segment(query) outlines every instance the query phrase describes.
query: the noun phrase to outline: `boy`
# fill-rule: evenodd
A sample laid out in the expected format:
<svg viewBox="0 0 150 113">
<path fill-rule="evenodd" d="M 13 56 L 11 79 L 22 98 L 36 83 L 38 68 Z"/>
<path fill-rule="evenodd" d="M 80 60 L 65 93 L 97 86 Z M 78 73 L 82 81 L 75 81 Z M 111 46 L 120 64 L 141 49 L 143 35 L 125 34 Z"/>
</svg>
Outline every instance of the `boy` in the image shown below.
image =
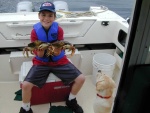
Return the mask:
<svg viewBox="0 0 150 113">
<path fill-rule="evenodd" d="M 31 91 L 34 85 L 39 86 L 37 87 L 42 87 L 45 83 L 50 72 L 54 73 L 57 77 L 58 77 L 66 84 L 72 83 L 73 81 L 73 85 L 69 96 L 67 100 L 66 101 L 66 105 L 70 108 L 76 113 L 83 113 L 83 112 L 82 108 L 78 105 L 76 100 L 76 96 L 78 92 L 82 86 L 85 80 L 85 78 L 83 74 L 71 63 L 70 63 L 65 54 L 64 50 L 56 49 L 55 50 L 54 56 L 46 57 L 45 53 L 47 52 L 43 50 L 38 50 L 34 51 L 35 55 L 35 56 L 32 61 L 33 61 L 33 65 L 24 81 L 22 85 L 22 99 L 23 101 L 22 106 L 19 113 L 33 113 L 32 108 L 31 110 L 30 105 Z M 40 22 L 34 25 L 31 34 L 31 42 L 35 41 L 36 40 L 40 40 L 44 42 L 53 42 L 59 40 L 63 40 L 63 32 L 62 28 L 57 24 L 59 23 L 54 22 L 56 15 L 54 4 L 50 2 L 45 2 L 41 4 L 38 16 L 39 16 Z"/>
</svg>

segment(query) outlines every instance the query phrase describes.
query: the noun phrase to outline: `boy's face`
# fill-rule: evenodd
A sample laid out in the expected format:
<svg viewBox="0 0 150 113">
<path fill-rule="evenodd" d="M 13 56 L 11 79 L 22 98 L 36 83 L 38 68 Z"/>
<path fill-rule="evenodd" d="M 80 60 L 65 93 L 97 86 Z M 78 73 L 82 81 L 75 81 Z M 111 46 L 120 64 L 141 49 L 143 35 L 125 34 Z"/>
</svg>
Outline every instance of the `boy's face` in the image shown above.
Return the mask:
<svg viewBox="0 0 150 113">
<path fill-rule="evenodd" d="M 46 11 L 42 11 L 38 13 L 40 14 L 38 15 L 41 23 L 42 25 L 45 29 L 49 29 L 49 28 L 54 20 L 55 20 L 55 14 L 52 12 Z"/>
</svg>

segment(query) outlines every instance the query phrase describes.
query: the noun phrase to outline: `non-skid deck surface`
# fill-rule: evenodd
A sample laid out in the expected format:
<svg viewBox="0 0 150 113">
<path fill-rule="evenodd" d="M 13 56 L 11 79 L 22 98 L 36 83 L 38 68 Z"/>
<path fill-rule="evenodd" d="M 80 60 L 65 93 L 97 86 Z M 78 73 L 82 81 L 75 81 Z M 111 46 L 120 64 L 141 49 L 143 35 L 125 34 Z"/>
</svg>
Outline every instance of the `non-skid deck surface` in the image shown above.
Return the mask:
<svg viewBox="0 0 150 113">
<path fill-rule="evenodd" d="M 22 103 L 21 101 L 14 101 L 15 93 L 16 91 L 20 89 L 19 82 L 15 81 L 17 82 L 0 82 L 0 113 L 19 113 L 20 108 Z M 93 108 L 93 101 L 95 97 L 96 91 L 95 92 L 95 87 L 92 82 L 92 76 L 86 76 L 86 80 L 82 88 L 79 92 L 77 96 L 77 100 L 78 102 L 82 107 L 84 111 L 84 113 L 94 113 Z M 50 108 L 50 104 L 49 103 L 47 104 L 36 105 L 32 106 L 32 108 L 34 113 L 48 113 Z M 63 102 L 58 102 L 56 103 L 52 103 L 52 105 L 57 106 L 65 106 L 65 103 Z"/>
</svg>

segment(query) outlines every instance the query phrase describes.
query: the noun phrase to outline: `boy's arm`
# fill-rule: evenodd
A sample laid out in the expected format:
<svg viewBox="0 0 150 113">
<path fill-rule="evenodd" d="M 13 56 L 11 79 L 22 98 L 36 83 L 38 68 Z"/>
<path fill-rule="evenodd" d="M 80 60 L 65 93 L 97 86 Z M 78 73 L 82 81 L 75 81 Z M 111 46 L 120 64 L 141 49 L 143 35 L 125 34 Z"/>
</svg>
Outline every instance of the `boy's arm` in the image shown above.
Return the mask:
<svg viewBox="0 0 150 113">
<path fill-rule="evenodd" d="M 33 42 L 37 40 L 38 40 L 38 38 L 34 29 L 32 29 L 31 33 L 31 37 L 30 38 L 31 42 Z"/>
<path fill-rule="evenodd" d="M 33 29 L 31 32 L 31 42 L 33 42 L 37 40 L 38 40 L 35 30 Z M 39 50 L 41 49 L 34 51 L 34 54 L 40 57 L 43 57 L 44 53 L 44 50 Z"/>
<path fill-rule="evenodd" d="M 64 31 L 63 30 L 59 25 L 58 30 L 58 40 L 64 40 Z"/>
</svg>

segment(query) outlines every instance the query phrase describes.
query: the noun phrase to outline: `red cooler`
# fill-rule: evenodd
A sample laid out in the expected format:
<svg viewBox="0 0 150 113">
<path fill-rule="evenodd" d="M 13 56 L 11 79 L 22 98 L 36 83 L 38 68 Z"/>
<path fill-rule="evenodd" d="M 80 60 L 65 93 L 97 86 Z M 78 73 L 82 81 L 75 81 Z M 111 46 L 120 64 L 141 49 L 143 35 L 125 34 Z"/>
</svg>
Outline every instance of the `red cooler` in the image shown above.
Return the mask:
<svg viewBox="0 0 150 113">
<path fill-rule="evenodd" d="M 71 89 L 72 84 L 67 86 L 62 83 L 62 81 L 53 74 L 51 73 L 48 78 L 46 84 L 41 88 L 37 88 L 39 87 L 34 86 L 32 90 L 31 105 L 44 104 L 44 103 L 57 102 L 65 101 L 65 100 L 69 94 Z M 24 79 L 32 65 L 32 62 L 30 61 L 28 62 L 23 62 L 23 64 L 21 66 L 21 70 L 19 75 L 20 87 Z"/>
</svg>

